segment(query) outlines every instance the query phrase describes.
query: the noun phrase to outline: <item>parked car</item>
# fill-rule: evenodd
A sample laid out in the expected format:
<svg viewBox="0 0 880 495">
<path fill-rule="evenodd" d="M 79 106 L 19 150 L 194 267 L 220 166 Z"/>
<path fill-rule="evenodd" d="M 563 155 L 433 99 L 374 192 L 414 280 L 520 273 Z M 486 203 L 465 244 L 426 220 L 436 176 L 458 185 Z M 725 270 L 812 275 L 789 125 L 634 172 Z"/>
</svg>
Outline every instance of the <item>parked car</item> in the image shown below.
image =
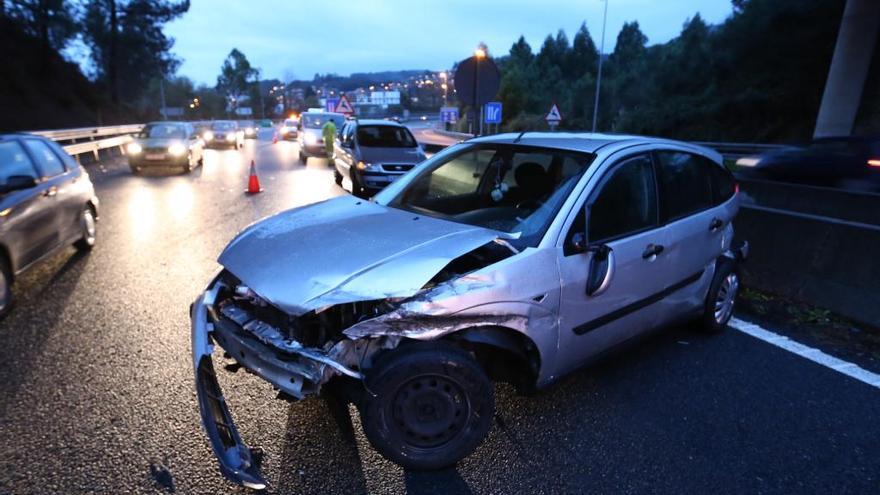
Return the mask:
<svg viewBox="0 0 880 495">
<path fill-rule="evenodd" d="M 99 202 L 87 172 L 56 143 L 40 137 L 22 134 L 0 135 L 0 319 L 8 313 L 13 303 L 12 284 L 18 275 L 60 249 L 73 243 L 79 250 L 89 251 L 95 244 Z"/>
<path fill-rule="evenodd" d="M 257 127 L 253 121 L 239 121 L 239 126 L 243 131 L 245 139 L 257 139 Z"/>
<path fill-rule="evenodd" d="M 805 147 L 788 147 L 773 151 L 754 157 L 744 157 L 736 161 L 744 178 L 755 178 L 841 188 L 880 192 L 880 137 L 833 137 L 816 139 Z"/>
<path fill-rule="evenodd" d="M 511 382 L 524 392 L 545 386 L 648 331 L 677 322 L 695 320 L 709 333 L 723 330 L 731 315 L 739 284 L 736 268 L 747 249 L 733 247 L 733 221 L 739 206 L 736 184 L 716 151 L 681 142 L 639 137 L 549 133 L 502 134 L 470 140 L 434 155 L 367 202 L 347 195 L 278 214 L 244 229 L 218 257 L 223 269 L 191 306 L 193 366 L 203 425 L 223 472 L 228 478 L 256 489 L 266 486 L 251 452 L 239 436 L 212 367 L 212 342 L 226 351 L 234 360 L 278 389 L 282 398 L 294 400 L 332 391 L 357 405 L 366 437 L 383 456 L 409 469 L 433 469 L 452 465 L 473 451 L 489 431 L 495 407 L 491 379 Z"/>
<path fill-rule="evenodd" d="M 207 148 L 229 148 L 238 149 L 243 147 L 244 141 L 244 131 L 240 129 L 236 121 L 214 121 L 211 126 L 211 130 L 204 137 Z"/>
<path fill-rule="evenodd" d="M 181 122 L 170 122 L 165 121 L 146 124 L 143 128 L 126 147 L 130 169 L 137 176 L 144 168 L 153 167 L 179 167 L 186 173 L 190 172 L 193 168 L 203 163 L 204 142 L 192 124 Z"/>
<path fill-rule="evenodd" d="M 299 121 L 295 119 L 285 119 L 282 124 L 279 130 L 279 134 L 281 139 L 287 140 L 288 139 L 292 140 L 296 140 L 298 136 L 298 131 Z"/>
<path fill-rule="evenodd" d="M 328 120 L 332 120 L 336 126 L 337 130 L 341 128 L 345 121 L 345 117 L 343 114 L 323 112 L 305 112 L 301 114 L 298 127 L 299 134 L 297 139 L 300 148 L 299 155 L 300 162 L 305 164 L 309 157 L 326 157 L 323 135 L 322 136 L 323 127 Z"/>
<path fill-rule="evenodd" d="M 350 178 L 352 191 L 355 196 L 366 198 L 371 196 L 400 177 L 426 158 L 425 154 L 407 127 L 394 121 L 382 120 L 350 120 L 344 125 L 334 147 L 335 180 L 338 185 L 342 185 L 344 176 Z"/>
</svg>

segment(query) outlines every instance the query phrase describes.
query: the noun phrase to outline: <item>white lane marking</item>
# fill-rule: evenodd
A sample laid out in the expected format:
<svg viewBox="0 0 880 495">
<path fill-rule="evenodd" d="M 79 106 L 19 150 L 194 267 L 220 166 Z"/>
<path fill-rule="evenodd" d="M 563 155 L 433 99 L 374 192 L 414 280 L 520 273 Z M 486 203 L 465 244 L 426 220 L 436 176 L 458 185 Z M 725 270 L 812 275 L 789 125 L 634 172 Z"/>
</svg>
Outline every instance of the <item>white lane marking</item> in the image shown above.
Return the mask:
<svg viewBox="0 0 880 495">
<path fill-rule="evenodd" d="M 840 359 L 827 354 L 819 350 L 794 341 L 786 337 L 767 330 L 755 324 L 732 318 L 729 322 L 730 327 L 812 361 L 867 384 L 880 389 L 880 375 L 864 369 L 855 364 Z"/>
</svg>

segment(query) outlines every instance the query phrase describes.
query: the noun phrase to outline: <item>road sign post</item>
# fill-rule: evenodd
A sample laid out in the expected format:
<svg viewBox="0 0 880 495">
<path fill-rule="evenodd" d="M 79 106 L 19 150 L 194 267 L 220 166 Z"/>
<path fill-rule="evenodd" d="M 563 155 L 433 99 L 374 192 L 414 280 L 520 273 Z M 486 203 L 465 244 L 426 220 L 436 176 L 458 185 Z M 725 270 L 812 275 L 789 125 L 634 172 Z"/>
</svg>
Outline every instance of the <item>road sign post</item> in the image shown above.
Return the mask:
<svg viewBox="0 0 880 495">
<path fill-rule="evenodd" d="M 547 122 L 551 129 L 551 131 L 555 131 L 557 126 L 562 121 L 562 116 L 560 112 L 556 103 L 553 103 L 549 112 L 545 117 L 545 121 Z"/>
<path fill-rule="evenodd" d="M 354 113 L 354 109 L 345 95 L 342 95 L 339 99 L 338 103 L 336 106 L 334 111 L 348 116 L 352 115 Z"/>
</svg>

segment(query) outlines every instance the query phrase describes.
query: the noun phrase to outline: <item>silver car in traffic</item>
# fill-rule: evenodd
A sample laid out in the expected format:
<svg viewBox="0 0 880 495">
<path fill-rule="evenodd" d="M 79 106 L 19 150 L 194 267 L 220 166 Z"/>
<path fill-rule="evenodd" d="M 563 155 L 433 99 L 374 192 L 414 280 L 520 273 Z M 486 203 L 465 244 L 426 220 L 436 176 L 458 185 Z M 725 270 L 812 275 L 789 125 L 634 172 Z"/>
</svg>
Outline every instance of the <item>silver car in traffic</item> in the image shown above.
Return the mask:
<svg viewBox="0 0 880 495">
<path fill-rule="evenodd" d="M 694 319 L 709 332 L 722 331 L 731 315 L 739 284 L 735 265 L 745 257 L 746 246 L 734 248 L 732 222 L 738 210 L 738 187 L 715 151 L 686 143 L 652 138 L 592 134 L 522 133 L 472 139 L 441 152 L 422 163 L 368 201 L 347 196 L 280 213 L 243 230 L 219 256 L 223 268 L 191 307 L 193 364 L 203 423 L 223 473 L 232 480 L 257 489 L 265 486 L 256 454 L 240 439 L 214 373 L 212 343 L 224 348 L 230 358 L 278 388 L 281 398 L 297 400 L 321 393 L 334 393 L 357 405 L 366 437 L 381 454 L 406 468 L 431 469 L 452 465 L 473 451 L 488 432 L 494 412 L 493 380 L 510 382 L 523 392 L 544 387 L 624 343 L 662 326 Z"/>
</svg>

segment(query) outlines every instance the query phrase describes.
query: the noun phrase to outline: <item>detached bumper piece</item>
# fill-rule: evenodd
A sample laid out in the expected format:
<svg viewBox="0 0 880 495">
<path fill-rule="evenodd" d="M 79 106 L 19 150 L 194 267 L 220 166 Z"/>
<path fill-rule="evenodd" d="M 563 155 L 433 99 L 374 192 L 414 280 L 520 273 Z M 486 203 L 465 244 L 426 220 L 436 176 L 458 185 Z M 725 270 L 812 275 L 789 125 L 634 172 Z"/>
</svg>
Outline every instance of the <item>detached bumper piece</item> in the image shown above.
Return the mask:
<svg viewBox="0 0 880 495">
<path fill-rule="evenodd" d="M 216 378 L 211 358 L 206 356 L 200 360 L 196 377 L 196 387 L 202 419 L 202 423 L 219 463 L 220 470 L 227 479 L 252 489 L 261 490 L 266 488 L 267 484 L 259 470 L 262 453 L 260 449 L 249 448 L 240 438 Z"/>
<path fill-rule="evenodd" d="M 262 490 L 268 485 L 259 470 L 259 464 L 262 457 L 262 451 L 258 449 L 251 449 L 241 440 L 230 413 L 215 374 L 212 359 L 213 347 L 210 342 L 209 332 L 213 327 L 207 323 L 207 310 L 213 303 L 217 295 L 216 287 L 196 300 L 191 309 L 192 325 L 192 344 L 195 384 L 203 427 L 208 437 L 215 455 L 218 460 L 221 473 L 229 480 L 253 489 Z"/>
</svg>

